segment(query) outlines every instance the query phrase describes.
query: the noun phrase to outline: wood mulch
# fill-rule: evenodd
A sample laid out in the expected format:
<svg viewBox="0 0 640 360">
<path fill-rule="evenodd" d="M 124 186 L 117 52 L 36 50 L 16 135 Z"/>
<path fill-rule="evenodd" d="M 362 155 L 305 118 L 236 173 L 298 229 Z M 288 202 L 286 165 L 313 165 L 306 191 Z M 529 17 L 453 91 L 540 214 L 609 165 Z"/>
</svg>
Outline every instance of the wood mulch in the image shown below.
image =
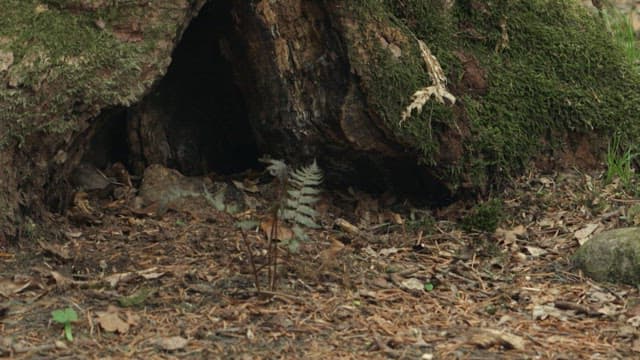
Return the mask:
<svg viewBox="0 0 640 360">
<path fill-rule="evenodd" d="M 570 256 L 582 241 L 598 231 L 635 224 L 630 210 L 640 202 L 623 192 L 616 183 L 605 186 L 599 176 L 575 172 L 524 175 L 500 195 L 506 215 L 495 233 L 461 231 L 460 220 L 471 211 L 472 204 L 461 201 L 437 210 L 417 209 L 391 196 L 372 196 L 355 191 L 327 192 L 319 205 L 321 229 L 308 232 L 311 240 L 301 246 L 299 253 L 281 257 L 276 289 L 268 290 L 266 268 L 260 271 L 261 292 L 256 290 L 252 268 L 240 234 L 230 216 L 210 208 L 169 209 L 161 215 L 131 210 L 124 201 L 78 200 L 68 214 L 51 219 L 60 238 L 33 237 L 0 251 L 0 356 L 21 359 L 180 359 L 379 359 L 616 359 L 640 357 L 640 295 L 635 287 L 595 283 L 571 268 Z M 72 307 L 80 317 L 72 326 L 74 342 L 65 341 L 61 325 L 51 322 L 52 310 Z M 257 267 L 265 263 L 268 244 L 261 230 L 248 233 Z M 264 184 L 258 193 L 250 194 L 255 206 L 244 215 L 263 219 L 270 202 L 261 195 L 271 184 Z"/>
</svg>

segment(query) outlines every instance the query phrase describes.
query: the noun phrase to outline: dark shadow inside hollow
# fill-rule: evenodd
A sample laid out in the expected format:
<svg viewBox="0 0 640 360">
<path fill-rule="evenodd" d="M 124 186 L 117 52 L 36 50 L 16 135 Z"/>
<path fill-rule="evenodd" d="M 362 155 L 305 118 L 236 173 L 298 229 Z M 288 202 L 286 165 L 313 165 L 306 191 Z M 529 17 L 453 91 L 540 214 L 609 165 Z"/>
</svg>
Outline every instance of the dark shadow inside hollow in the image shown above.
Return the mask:
<svg viewBox="0 0 640 360">
<path fill-rule="evenodd" d="M 258 150 L 249 121 L 243 96 L 237 85 L 230 61 L 228 37 L 232 29 L 231 1 L 211 1 L 205 5 L 186 30 L 172 55 L 172 61 L 165 75 L 141 101 L 128 109 L 99 116 L 107 120 L 94 123 L 95 131 L 83 162 L 102 168 L 119 161 L 125 164 L 133 174 L 140 175 L 147 166 L 156 163 L 175 169 L 188 176 L 216 173 L 221 174 L 231 174 L 258 167 Z"/>
<path fill-rule="evenodd" d="M 258 151 L 248 117 L 243 95 L 238 87 L 234 78 L 230 60 L 228 37 L 232 26 L 231 1 L 209 1 L 188 27 L 173 54 L 173 60 L 166 75 L 159 84 L 157 91 L 169 97 L 172 115 L 168 121 L 165 131 L 171 154 L 167 166 L 177 169 L 186 175 L 195 175 L 211 172 L 226 174 L 237 172 L 257 166 Z"/>
<path fill-rule="evenodd" d="M 156 163 L 176 169 L 188 177 L 213 173 L 230 174 L 241 172 L 247 169 L 261 167 L 258 161 L 259 151 L 254 132 L 250 124 L 247 105 L 260 100 L 251 96 L 251 84 L 236 77 L 242 69 L 230 59 L 243 59 L 243 42 L 233 28 L 232 0 L 208 2 L 186 30 L 172 55 L 172 61 L 164 77 L 160 79 L 146 97 L 130 108 L 120 108 L 103 113 L 95 124 L 96 130 L 83 161 L 104 169 L 117 162 L 121 162 L 135 175 L 141 176 L 146 166 Z M 378 154 L 365 153 L 355 154 L 348 149 L 326 150 L 316 155 L 326 175 L 325 187 L 330 188 L 353 186 L 372 193 L 390 192 L 413 199 L 416 204 L 440 206 L 453 200 L 449 190 L 413 159 L 390 159 Z M 336 159 L 337 166 L 333 168 L 331 158 Z M 284 158 L 287 163 L 295 160 Z M 271 138 L 262 141 L 277 141 Z M 240 81 L 244 82 L 241 92 Z"/>
</svg>

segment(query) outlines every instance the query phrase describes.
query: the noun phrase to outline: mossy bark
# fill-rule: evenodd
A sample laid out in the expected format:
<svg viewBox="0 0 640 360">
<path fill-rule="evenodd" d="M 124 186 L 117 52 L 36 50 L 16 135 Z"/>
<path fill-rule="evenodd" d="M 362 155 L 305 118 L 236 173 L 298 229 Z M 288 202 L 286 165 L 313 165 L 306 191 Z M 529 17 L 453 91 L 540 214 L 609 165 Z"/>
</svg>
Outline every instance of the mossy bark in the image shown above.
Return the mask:
<svg viewBox="0 0 640 360">
<path fill-rule="evenodd" d="M 233 65 L 236 82 L 245 99 L 249 120 L 260 151 L 291 161 L 317 157 L 330 181 L 351 183 L 379 181 L 381 186 L 404 186 L 407 180 L 425 193 L 454 192 L 461 188 L 482 189 L 523 169 L 534 160 L 585 160 L 597 164 L 601 143 L 619 128 L 631 140 L 640 133 L 637 118 L 640 113 L 640 77 L 611 39 L 600 17 L 570 0 L 485 1 L 475 0 L 332 0 L 316 1 L 294 0 L 227 0 L 233 24 L 225 38 L 224 57 Z M 84 151 L 77 143 L 93 131 L 93 123 L 101 110 L 136 103 L 168 67 L 171 52 L 189 20 L 198 12 L 204 1 L 145 1 L 113 2 L 81 0 L 8 0 L 0 3 L 0 27 L 0 124 L 0 163 L 5 173 L 0 179 L 0 222 L 5 233 L 14 233 L 15 217 L 42 200 L 43 187 L 50 186 L 77 164 Z M 453 104 L 428 100 L 421 111 L 402 121 L 401 116 L 416 91 L 433 83 L 417 42 L 424 41 L 446 74 L 447 88 L 458 100 Z"/>
<path fill-rule="evenodd" d="M 0 4 L 0 130 L 0 234 L 19 235 L 24 232 L 19 225 L 41 207 L 46 184 L 56 184 L 53 178 L 68 175 L 71 167 L 77 165 L 84 149 L 80 146 L 92 132 L 96 117 L 103 110 L 118 106 L 126 106 L 138 101 L 167 68 L 171 59 L 171 52 L 189 22 L 198 12 L 205 0 L 170 0 L 114 2 L 82 0 L 4 0 Z"/>
</svg>

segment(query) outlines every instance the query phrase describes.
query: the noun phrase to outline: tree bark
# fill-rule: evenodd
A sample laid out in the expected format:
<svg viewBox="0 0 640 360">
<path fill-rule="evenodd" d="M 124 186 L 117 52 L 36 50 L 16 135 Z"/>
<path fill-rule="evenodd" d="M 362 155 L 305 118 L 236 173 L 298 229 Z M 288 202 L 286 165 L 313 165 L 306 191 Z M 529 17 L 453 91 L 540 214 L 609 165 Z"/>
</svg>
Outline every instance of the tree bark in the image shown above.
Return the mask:
<svg viewBox="0 0 640 360">
<path fill-rule="evenodd" d="M 131 171 L 139 173 L 151 163 L 162 163 L 188 174 L 238 170 L 233 166 L 215 168 L 219 163 L 236 161 L 238 154 L 250 158 L 265 153 L 295 163 L 317 158 L 331 184 L 361 184 L 376 190 L 395 189 L 439 201 L 465 190 L 483 191 L 535 162 L 544 166 L 571 165 L 592 166 L 598 163 L 603 140 L 620 128 L 630 140 L 640 132 L 632 117 L 640 111 L 640 77 L 606 30 L 602 19 L 568 0 L 500 1 L 460 0 L 395 1 L 217 0 L 178 1 L 172 0 L 116 2 L 75 0 L 9 0 L 0 4 L 0 13 L 11 15 L 0 21 L 0 125 L 4 131 L 0 135 L 0 234 L 18 238 L 26 218 L 39 219 L 46 204 L 64 204 L 68 175 L 84 160 L 102 164 L 123 160 Z M 92 154 L 92 147 L 103 136 L 113 149 L 126 147 L 126 159 L 115 159 L 110 154 Z M 190 22 L 196 36 L 182 35 Z M 122 130 L 104 131 L 120 121 Z"/>
</svg>

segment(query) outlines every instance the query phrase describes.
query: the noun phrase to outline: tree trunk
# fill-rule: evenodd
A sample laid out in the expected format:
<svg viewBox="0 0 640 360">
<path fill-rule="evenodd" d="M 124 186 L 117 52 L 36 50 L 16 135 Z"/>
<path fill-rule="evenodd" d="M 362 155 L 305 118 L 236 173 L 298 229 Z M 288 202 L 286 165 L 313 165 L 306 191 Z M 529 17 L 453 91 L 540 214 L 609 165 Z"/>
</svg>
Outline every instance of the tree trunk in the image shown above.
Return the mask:
<svg viewBox="0 0 640 360">
<path fill-rule="evenodd" d="M 212 172 L 231 173 L 253 166 L 262 153 L 296 163 L 317 158 L 333 185 L 358 184 L 372 189 L 404 191 L 434 201 L 444 200 L 465 190 L 484 191 L 506 177 L 517 174 L 534 161 L 541 166 L 571 165 L 596 166 L 604 139 L 620 128 L 630 140 L 640 132 L 634 118 L 640 111 L 640 78 L 620 47 L 614 44 L 600 16 L 568 0 L 500 1 L 461 0 L 353 1 L 258 0 L 162 1 L 100 2 L 80 0 L 14 1 L 0 3 L 0 12 L 11 15 L 0 20 L 0 125 L 4 130 L 0 137 L 0 234 L 20 236 L 25 219 L 42 216 L 40 209 L 62 210 L 71 193 L 67 179 L 82 161 L 101 167 L 120 161 L 138 175 L 147 166 L 158 162 L 190 175 Z"/>
</svg>

